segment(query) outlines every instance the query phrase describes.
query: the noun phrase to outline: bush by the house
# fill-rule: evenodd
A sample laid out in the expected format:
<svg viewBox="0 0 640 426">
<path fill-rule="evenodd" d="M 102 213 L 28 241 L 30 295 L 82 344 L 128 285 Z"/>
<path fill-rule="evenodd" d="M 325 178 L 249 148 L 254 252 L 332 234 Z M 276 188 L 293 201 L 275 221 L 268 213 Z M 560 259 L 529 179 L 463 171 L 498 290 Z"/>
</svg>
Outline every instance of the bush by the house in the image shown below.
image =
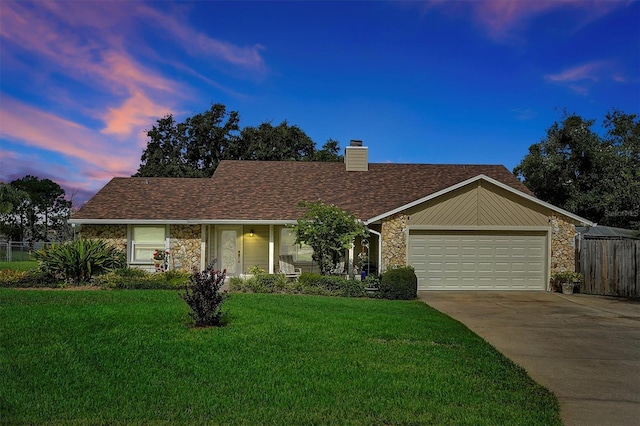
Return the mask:
<svg viewBox="0 0 640 426">
<path fill-rule="evenodd" d="M 170 289 L 174 290 L 183 288 L 185 284 L 189 282 L 190 274 L 185 272 L 175 270 L 171 270 L 164 273 L 150 273 L 141 269 L 125 267 L 94 277 L 90 282 L 94 285 L 106 289 Z"/>
<path fill-rule="evenodd" d="M 231 277 L 229 281 L 229 290 L 232 291 L 252 293 L 282 293 L 287 292 L 288 280 L 283 274 L 266 274 L 263 269 L 262 271 L 258 271 L 252 276 L 246 278 L 238 277 Z"/>
<path fill-rule="evenodd" d="M 56 245 L 34 252 L 33 258 L 39 262 L 41 270 L 58 280 L 62 280 L 66 283 L 71 283 L 75 284 L 89 282 L 93 276 L 124 266 L 127 262 L 125 253 L 101 240 L 77 240 L 72 242 Z"/>
<path fill-rule="evenodd" d="M 350 297 L 361 297 L 363 294 L 363 284 L 359 281 L 351 280 L 338 276 L 333 276 L 310 273 L 303 273 L 299 278 L 296 288 L 297 292 L 305 294 L 311 294 L 337 296 Z"/>
<path fill-rule="evenodd" d="M 229 287 L 229 291 L 236 292 L 244 292 L 246 291 L 244 286 L 246 280 L 241 277 L 237 276 L 231 276 L 228 281 Z"/>
<path fill-rule="evenodd" d="M 275 293 L 282 292 L 285 288 L 287 284 L 287 279 L 284 275 L 280 274 L 268 275 L 270 274 L 259 274 L 254 276 L 247 280 L 247 284 L 250 286 L 250 290 L 257 293 Z"/>
<path fill-rule="evenodd" d="M 415 299 L 417 296 L 417 278 L 414 269 L 408 266 L 406 267 L 400 267 L 387 270 L 382 276 L 379 288 L 380 297 L 387 299 L 399 299 L 406 300 Z"/>
<path fill-rule="evenodd" d="M 194 321 L 196 326 L 202 327 L 209 326 L 222 326 L 227 313 L 222 310 L 222 305 L 228 296 L 226 292 L 221 292 L 221 288 L 225 280 L 226 270 L 220 271 L 214 270 L 213 265 L 210 263 L 204 271 L 192 273 L 190 277 L 190 284 L 185 287 L 185 292 L 180 295 L 191 309 L 190 316 Z"/>
<path fill-rule="evenodd" d="M 380 277 L 377 275 L 367 275 L 363 281 L 362 280 L 364 288 L 374 288 L 378 289 L 380 285 Z"/>
<path fill-rule="evenodd" d="M 380 298 L 380 291 L 379 293 L 380 285 L 380 276 L 376 274 L 366 276 L 362 283 L 364 290 L 366 296 L 372 298 Z"/>
<path fill-rule="evenodd" d="M 248 278 L 234 277 L 230 278 L 229 287 L 229 291 L 261 293 L 277 293 L 300 294 L 353 297 L 359 297 L 363 296 L 363 285 L 360 281 L 350 280 L 342 277 L 323 275 L 312 273 L 304 273 L 296 280 L 290 280 L 281 274 L 277 274 L 271 275 L 263 273 L 259 273 Z"/>
<path fill-rule="evenodd" d="M 50 275 L 39 270 L 36 269 L 27 271 L 7 270 L 0 270 L 0 287 L 11 288 L 53 288 L 61 286 L 65 284 L 55 279 Z"/>
<path fill-rule="evenodd" d="M 577 272 L 571 271 L 562 271 L 553 273 L 550 280 L 551 286 L 552 291 L 557 292 L 562 292 L 563 284 L 569 283 L 573 284 L 574 287 L 578 287 L 583 280 L 582 274 Z"/>
</svg>

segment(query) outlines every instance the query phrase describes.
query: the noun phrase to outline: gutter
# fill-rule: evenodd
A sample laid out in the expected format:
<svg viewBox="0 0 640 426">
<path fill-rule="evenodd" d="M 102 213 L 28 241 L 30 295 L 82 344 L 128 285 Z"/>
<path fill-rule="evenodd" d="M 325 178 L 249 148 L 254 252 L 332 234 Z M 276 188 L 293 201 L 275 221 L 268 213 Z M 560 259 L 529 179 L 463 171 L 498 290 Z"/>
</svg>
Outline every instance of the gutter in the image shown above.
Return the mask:
<svg viewBox="0 0 640 426">
<path fill-rule="evenodd" d="M 377 235 L 379 239 L 378 262 L 378 274 L 382 274 L 382 237 L 381 233 L 367 227 L 367 230 L 375 235 Z"/>
<path fill-rule="evenodd" d="M 235 225 L 285 225 L 295 223 L 295 220 L 234 220 L 230 219 L 212 220 L 189 219 L 185 220 L 177 219 L 70 219 L 66 222 L 70 224 L 76 224 L 80 225 L 84 224 L 105 225 L 125 224 L 126 225 L 174 224 L 191 225 L 205 224 L 222 225 L 232 224 Z"/>
</svg>

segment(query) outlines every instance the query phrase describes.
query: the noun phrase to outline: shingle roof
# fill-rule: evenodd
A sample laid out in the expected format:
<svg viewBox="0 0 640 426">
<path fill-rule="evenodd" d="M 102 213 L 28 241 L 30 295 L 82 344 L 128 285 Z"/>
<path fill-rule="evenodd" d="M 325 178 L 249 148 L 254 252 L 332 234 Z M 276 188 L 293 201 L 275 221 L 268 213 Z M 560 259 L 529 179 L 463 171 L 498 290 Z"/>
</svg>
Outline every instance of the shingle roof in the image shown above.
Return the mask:
<svg viewBox="0 0 640 426">
<path fill-rule="evenodd" d="M 184 220 L 196 217 L 204 211 L 203 204 L 213 198 L 214 190 L 211 179 L 197 178 L 130 178 L 116 177 L 109 182 L 77 212 L 73 215 L 73 219 L 127 219 L 142 220 L 149 219 Z"/>
<path fill-rule="evenodd" d="M 163 178 L 114 178 L 75 214 L 74 219 L 196 220 L 295 220 L 301 213 L 296 207 L 299 200 L 316 201 L 335 204 L 364 220 L 380 215 L 479 175 L 483 174 L 527 194 L 533 195 L 514 175 L 501 165 L 445 165 L 423 164 L 369 164 L 368 172 L 346 172 L 344 163 L 244 161 L 222 161 L 211 179 Z"/>
</svg>

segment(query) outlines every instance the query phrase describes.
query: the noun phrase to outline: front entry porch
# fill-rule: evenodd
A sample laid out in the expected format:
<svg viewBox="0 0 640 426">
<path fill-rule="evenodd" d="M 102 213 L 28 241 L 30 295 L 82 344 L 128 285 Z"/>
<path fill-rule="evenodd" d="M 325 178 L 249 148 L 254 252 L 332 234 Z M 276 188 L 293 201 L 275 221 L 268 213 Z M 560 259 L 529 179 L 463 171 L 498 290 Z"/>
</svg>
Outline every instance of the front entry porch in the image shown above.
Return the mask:
<svg viewBox="0 0 640 426">
<path fill-rule="evenodd" d="M 270 274 L 280 273 L 279 258 L 283 254 L 293 261 L 294 267 L 308 273 L 319 273 L 318 265 L 312 259 L 312 250 L 309 246 L 295 244 L 295 237 L 284 223 L 270 224 L 211 224 L 203 225 L 203 243 L 206 247 L 203 251 L 202 267 L 215 260 L 217 268 L 226 269 L 228 276 L 237 276 L 248 275 L 251 268 L 257 267 Z M 354 248 L 345 251 L 344 262 L 344 273 L 350 273 L 354 267 L 361 265 L 357 255 L 362 251 L 361 240 L 354 243 Z M 369 238 L 368 256 L 371 263 L 377 266 L 378 244 L 377 238 Z"/>
</svg>

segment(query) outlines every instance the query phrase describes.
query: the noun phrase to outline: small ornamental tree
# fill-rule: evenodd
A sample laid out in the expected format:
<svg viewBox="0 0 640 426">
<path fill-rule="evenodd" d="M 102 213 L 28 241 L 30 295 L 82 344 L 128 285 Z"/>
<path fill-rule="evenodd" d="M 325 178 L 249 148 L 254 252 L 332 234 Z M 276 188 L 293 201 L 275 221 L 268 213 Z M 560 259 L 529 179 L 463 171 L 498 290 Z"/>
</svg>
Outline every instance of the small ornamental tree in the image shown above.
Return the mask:
<svg viewBox="0 0 640 426">
<path fill-rule="evenodd" d="M 212 262 L 201 272 L 194 271 L 190 278 L 190 285 L 185 286 L 185 292 L 180 295 L 191 309 L 190 315 L 194 321 L 197 327 L 218 326 L 222 326 L 226 313 L 222 309 L 223 302 L 228 298 L 228 293 L 220 291 L 225 280 L 226 270 L 220 271 L 214 269 Z"/>
<path fill-rule="evenodd" d="M 332 268 L 344 255 L 344 251 L 352 246 L 355 238 L 359 236 L 365 238 L 369 235 L 366 228 L 352 213 L 345 211 L 334 205 L 326 205 L 319 201 L 313 202 L 302 201 L 297 206 L 302 209 L 306 209 L 303 215 L 291 228 L 296 235 L 296 244 L 305 243 L 313 248 L 313 260 L 317 262 L 322 275 L 327 275 Z"/>
</svg>

